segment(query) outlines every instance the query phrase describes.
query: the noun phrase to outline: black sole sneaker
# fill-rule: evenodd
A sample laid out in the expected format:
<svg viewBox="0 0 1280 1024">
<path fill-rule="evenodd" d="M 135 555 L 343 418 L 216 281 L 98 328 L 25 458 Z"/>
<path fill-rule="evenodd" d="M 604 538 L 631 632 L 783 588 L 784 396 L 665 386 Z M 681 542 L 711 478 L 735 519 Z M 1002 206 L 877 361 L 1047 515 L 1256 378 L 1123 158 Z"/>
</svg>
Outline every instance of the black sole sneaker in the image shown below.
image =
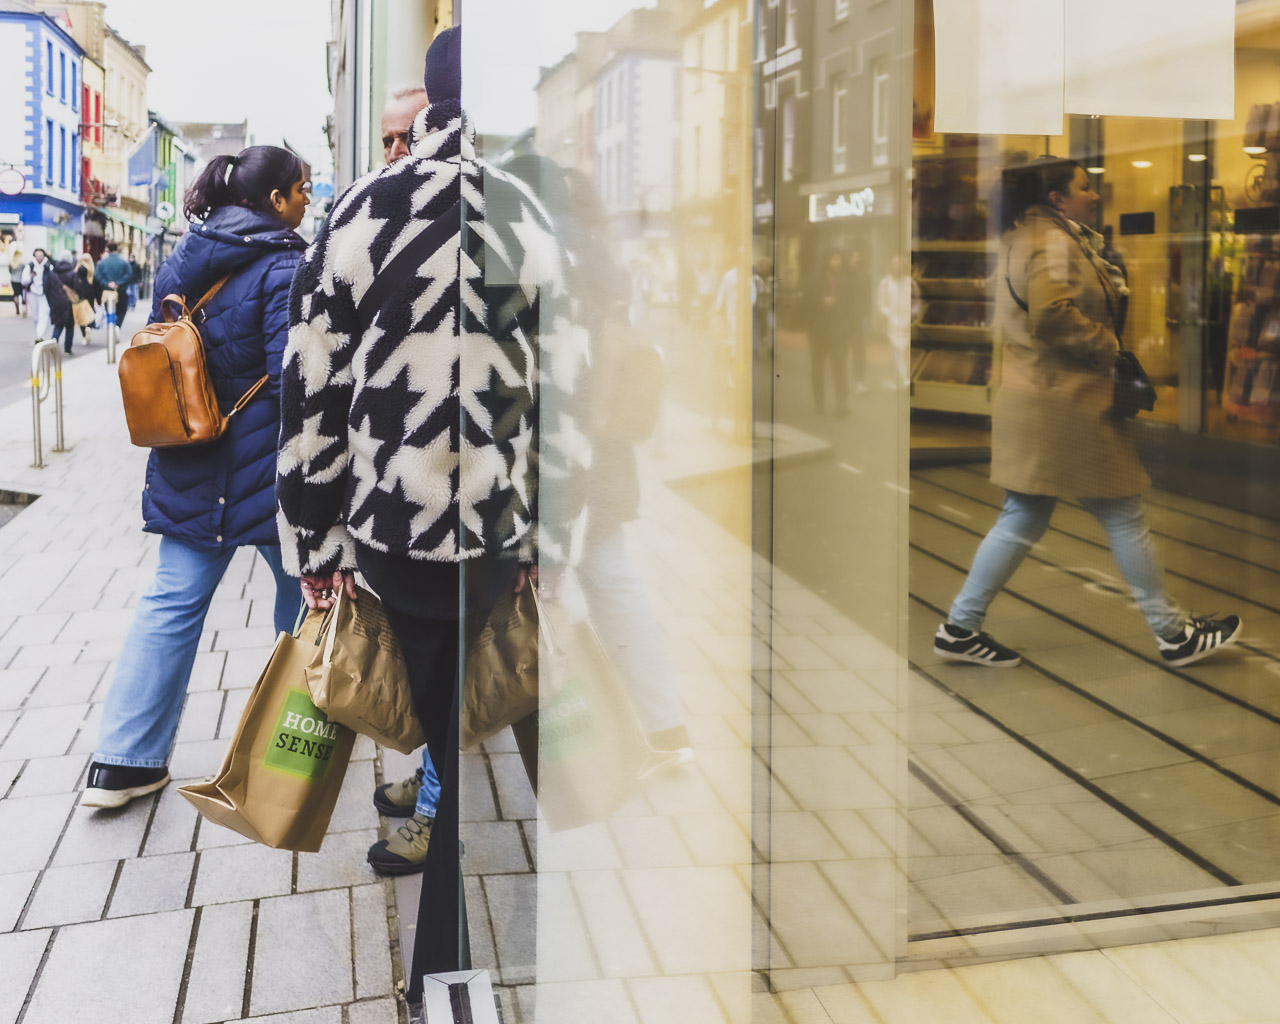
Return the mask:
<svg viewBox="0 0 1280 1024">
<path fill-rule="evenodd" d="M 423 782 L 424 770 L 420 768 L 409 778 L 397 782 L 385 783 L 375 789 L 372 799 L 373 804 L 380 814 L 391 817 L 407 818 L 413 815 L 415 811 L 418 793 Z"/>
<path fill-rule="evenodd" d="M 935 635 L 934 653 L 948 660 L 971 663 L 996 668 L 1013 668 L 1021 664 L 1021 657 L 1017 652 L 996 642 L 986 633 L 969 631 L 948 623 L 942 623 Z"/>
<path fill-rule="evenodd" d="M 1184 627 L 1182 636 L 1172 640 L 1158 639 L 1158 647 L 1165 663 L 1172 667 L 1181 667 L 1203 659 L 1235 641 L 1238 637 L 1242 628 L 1242 622 L 1239 616 L 1231 615 L 1220 620 L 1192 616 Z"/>
<path fill-rule="evenodd" d="M 80 802 L 81 806 L 96 808 L 119 808 L 138 798 L 160 790 L 170 781 L 170 775 L 167 768 L 147 768 L 110 765 L 94 762 L 90 767 L 87 785 Z"/>
</svg>

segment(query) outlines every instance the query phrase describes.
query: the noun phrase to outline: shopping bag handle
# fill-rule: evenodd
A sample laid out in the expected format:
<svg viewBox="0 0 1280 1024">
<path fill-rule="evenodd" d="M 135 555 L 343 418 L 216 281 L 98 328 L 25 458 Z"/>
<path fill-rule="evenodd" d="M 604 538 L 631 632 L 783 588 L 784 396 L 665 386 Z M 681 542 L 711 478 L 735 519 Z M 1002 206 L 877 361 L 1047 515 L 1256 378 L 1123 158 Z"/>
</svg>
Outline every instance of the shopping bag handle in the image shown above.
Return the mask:
<svg viewBox="0 0 1280 1024">
<path fill-rule="evenodd" d="M 528 581 L 526 585 L 530 588 L 538 620 L 538 627 L 541 644 L 546 648 L 548 655 L 555 656 L 558 651 L 558 645 L 552 632 L 549 621 L 544 613 L 543 605 L 538 593 L 536 585 L 532 581 Z"/>
</svg>

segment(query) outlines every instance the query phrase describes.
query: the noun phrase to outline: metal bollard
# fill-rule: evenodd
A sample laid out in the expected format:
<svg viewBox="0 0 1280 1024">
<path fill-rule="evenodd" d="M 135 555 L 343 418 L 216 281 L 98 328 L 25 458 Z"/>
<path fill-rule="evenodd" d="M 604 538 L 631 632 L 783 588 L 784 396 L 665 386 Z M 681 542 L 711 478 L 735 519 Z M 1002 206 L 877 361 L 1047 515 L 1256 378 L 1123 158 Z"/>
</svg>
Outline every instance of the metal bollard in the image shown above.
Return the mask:
<svg viewBox="0 0 1280 1024">
<path fill-rule="evenodd" d="M 34 445 L 35 460 L 32 468 L 44 468 L 40 407 L 52 390 L 54 398 L 56 433 L 54 452 L 66 451 L 64 444 L 62 387 L 62 375 L 61 371 L 62 351 L 58 342 L 54 340 L 40 343 L 33 348 L 31 380 Z"/>
<path fill-rule="evenodd" d="M 108 364 L 113 364 L 117 362 L 117 348 L 119 340 L 119 328 L 116 318 L 117 297 L 115 291 L 107 288 L 103 293 L 103 302 L 106 313 L 106 324 L 105 329 L 107 360 Z"/>
</svg>

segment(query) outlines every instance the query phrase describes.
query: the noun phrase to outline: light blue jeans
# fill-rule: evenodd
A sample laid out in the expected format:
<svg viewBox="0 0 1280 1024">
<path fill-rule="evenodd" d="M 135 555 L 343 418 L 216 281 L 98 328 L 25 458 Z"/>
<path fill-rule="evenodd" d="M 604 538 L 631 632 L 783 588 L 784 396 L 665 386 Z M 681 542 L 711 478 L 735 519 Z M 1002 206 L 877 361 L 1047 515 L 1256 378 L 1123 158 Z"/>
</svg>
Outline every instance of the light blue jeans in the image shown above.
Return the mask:
<svg viewBox="0 0 1280 1024">
<path fill-rule="evenodd" d="M 103 764 L 155 768 L 167 766 L 173 746 L 205 618 L 215 591 L 237 549 L 209 550 L 194 547 L 169 537 L 161 537 L 156 575 L 150 587 L 140 600 L 106 699 L 95 759 Z M 301 604 L 299 581 L 284 572 L 279 546 L 262 546 L 257 549 L 274 573 L 276 588 L 273 617 L 276 631 L 293 632 Z"/>
<path fill-rule="evenodd" d="M 415 813 L 434 819 L 441 794 L 441 787 L 426 745 L 422 749 L 423 781 L 418 793 L 415 809 Z"/>
<path fill-rule="evenodd" d="M 949 622 L 967 630 L 980 631 L 989 606 L 1048 527 L 1058 498 L 1007 491 L 1005 502 L 997 523 L 982 541 L 964 585 L 950 611 Z M 1187 618 L 1166 593 L 1161 566 L 1152 542 L 1139 496 L 1109 499 L 1096 498 L 1080 499 L 1081 506 L 1097 519 L 1107 533 L 1113 557 L 1155 635 L 1167 638 L 1180 629 Z"/>
</svg>

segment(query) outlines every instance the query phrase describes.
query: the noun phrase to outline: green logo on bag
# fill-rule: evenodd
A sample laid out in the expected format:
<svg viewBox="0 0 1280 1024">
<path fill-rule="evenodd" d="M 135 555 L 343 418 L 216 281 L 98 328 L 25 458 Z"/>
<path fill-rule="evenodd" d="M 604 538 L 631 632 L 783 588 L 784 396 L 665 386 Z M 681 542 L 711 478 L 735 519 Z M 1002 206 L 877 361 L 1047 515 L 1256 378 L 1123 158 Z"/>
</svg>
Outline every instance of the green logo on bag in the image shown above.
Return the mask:
<svg viewBox="0 0 1280 1024">
<path fill-rule="evenodd" d="M 539 710 L 539 755 L 549 763 L 558 763 L 570 760 L 592 749 L 601 739 L 597 730 L 593 729 L 593 713 L 582 682 L 577 675 L 568 677 L 559 693 Z"/>
<path fill-rule="evenodd" d="M 290 688 L 273 732 L 263 763 L 267 767 L 312 781 L 322 780 L 326 772 L 339 736 L 339 724 L 330 721 L 326 715 L 315 706 L 305 691 Z"/>
</svg>

